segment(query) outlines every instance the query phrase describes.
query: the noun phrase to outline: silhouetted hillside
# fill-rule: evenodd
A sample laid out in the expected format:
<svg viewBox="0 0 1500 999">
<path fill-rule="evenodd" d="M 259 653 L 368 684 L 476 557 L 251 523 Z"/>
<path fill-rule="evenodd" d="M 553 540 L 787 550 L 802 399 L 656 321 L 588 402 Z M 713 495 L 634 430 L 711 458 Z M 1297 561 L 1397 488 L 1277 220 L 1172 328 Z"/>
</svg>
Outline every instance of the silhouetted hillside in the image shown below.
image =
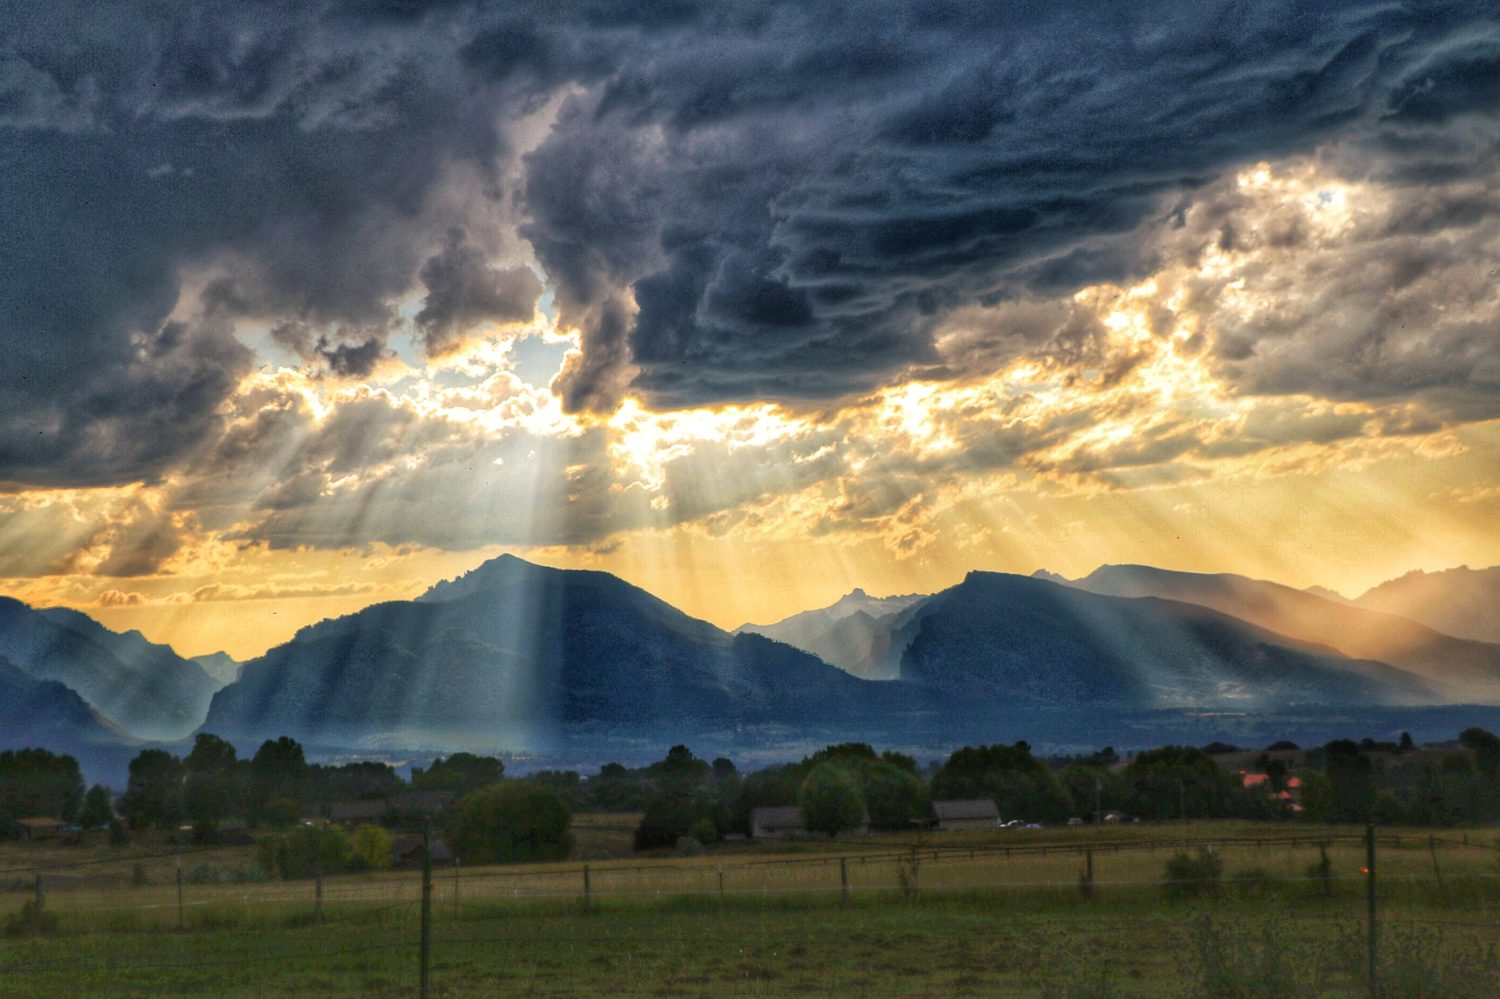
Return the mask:
<svg viewBox="0 0 1500 999">
<path fill-rule="evenodd" d="M 11 598 L 0 598 L 0 654 L 33 678 L 62 682 L 117 727 L 138 738 L 170 740 L 182 737 L 194 730 L 204 717 L 211 697 L 220 685 L 195 664 L 176 655 L 170 648 L 146 641 L 137 631 L 121 635 L 108 629 L 78 611 L 60 609 L 35 610 Z"/>
</svg>

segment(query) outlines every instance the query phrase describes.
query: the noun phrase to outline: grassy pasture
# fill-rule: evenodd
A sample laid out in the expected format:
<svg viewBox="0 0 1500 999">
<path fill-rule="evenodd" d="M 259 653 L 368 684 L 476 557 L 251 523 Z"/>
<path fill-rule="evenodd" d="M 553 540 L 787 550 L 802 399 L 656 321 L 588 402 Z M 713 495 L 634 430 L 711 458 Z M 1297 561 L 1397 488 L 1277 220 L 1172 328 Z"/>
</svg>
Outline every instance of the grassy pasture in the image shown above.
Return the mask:
<svg viewBox="0 0 1500 999">
<path fill-rule="evenodd" d="M 914 896 L 901 892 L 896 871 L 911 857 L 911 837 L 756 846 L 740 845 L 700 856 L 600 859 L 609 849 L 587 849 L 593 905 L 583 908 L 581 863 L 435 871 L 432 976 L 434 995 L 903 996 L 1362 996 L 1364 848 L 1341 842 L 1330 849 L 1331 884 L 1308 871 L 1321 857 L 1316 846 L 1270 842 L 1291 835 L 1350 835 L 1355 830 L 1204 822 L 1191 826 L 932 835 L 921 841 Z M 0 940 L 0 996 L 338 996 L 415 995 L 420 877 L 408 871 L 325 879 L 323 921 L 313 923 L 311 882 L 185 885 L 181 933 L 175 894 L 175 864 L 167 857 L 145 887 L 99 880 L 48 890 L 44 908 L 59 920 L 54 934 Z M 1500 871 L 1494 831 L 1441 832 L 1436 869 L 1425 833 L 1401 830 L 1401 846 L 1381 842 L 1379 873 L 1386 996 L 1459 997 L 1500 995 Z M 1258 837 L 1264 842 L 1222 847 L 1225 881 L 1215 896 L 1168 900 L 1159 882 L 1172 848 L 1137 849 L 1144 840 Z M 1078 844 L 1094 848 L 1095 894 L 1087 901 L 1078 885 L 1086 863 Z M 0 918 L 16 912 L 30 892 L 0 893 Z M 840 856 L 845 855 L 852 902 L 841 905 Z M 229 865 L 251 856 L 242 848 L 218 857 Z M 0 867 L 19 867 L 18 849 L 8 848 Z"/>
</svg>

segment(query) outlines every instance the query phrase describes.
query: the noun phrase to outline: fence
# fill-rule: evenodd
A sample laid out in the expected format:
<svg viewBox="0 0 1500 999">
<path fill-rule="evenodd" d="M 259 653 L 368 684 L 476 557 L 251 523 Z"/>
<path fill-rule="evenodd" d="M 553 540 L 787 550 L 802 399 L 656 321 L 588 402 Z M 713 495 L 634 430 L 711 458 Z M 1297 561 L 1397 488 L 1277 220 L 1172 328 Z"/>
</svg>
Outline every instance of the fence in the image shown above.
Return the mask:
<svg viewBox="0 0 1500 999">
<path fill-rule="evenodd" d="M 851 995 L 1011 994 L 1204 995 L 1203 978 L 1253 954 L 1250 976 L 1276 975 L 1276 951 L 1338 954 L 1307 974 L 1324 981 L 1333 994 L 1398 995 L 1384 977 L 1461 974 L 1432 962 L 1451 951 L 1480 995 L 1500 993 L 1500 964 L 1480 952 L 1500 939 L 1500 852 L 1476 838 L 1371 831 L 1252 837 L 1153 836 L 1110 842 L 1098 838 L 953 847 L 926 839 L 813 854 L 746 858 L 721 855 L 651 861 L 447 869 L 268 883 L 191 883 L 181 872 L 209 850 L 136 853 L 36 868 L 0 868 L 0 881 L 25 888 L 0 897 L 16 935 L 0 944 L 0 994 L 563 995 L 599 991 L 628 994 Z M 169 863 L 173 876 L 153 884 L 107 888 L 91 867 Z M 1229 876 L 1164 877 L 1163 854 L 1211 849 Z M 1201 966 L 1192 984 L 1172 969 L 1186 953 Z M 1068 956 L 1092 948 L 1106 957 L 1092 966 Z M 1432 951 L 1415 973 L 1404 949 Z M 1104 975 L 1083 993 L 1066 989 Z"/>
</svg>

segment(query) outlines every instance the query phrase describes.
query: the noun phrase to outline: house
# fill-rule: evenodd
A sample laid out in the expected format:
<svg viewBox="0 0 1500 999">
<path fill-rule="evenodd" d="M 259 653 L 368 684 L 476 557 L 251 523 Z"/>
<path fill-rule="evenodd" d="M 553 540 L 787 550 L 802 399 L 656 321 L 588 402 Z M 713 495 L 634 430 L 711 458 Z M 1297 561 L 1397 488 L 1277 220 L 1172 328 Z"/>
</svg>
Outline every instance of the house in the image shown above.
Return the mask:
<svg viewBox="0 0 1500 999">
<path fill-rule="evenodd" d="M 751 812 L 750 833 L 752 840 L 774 840 L 798 838 L 806 834 L 800 808 L 792 806 L 754 808 Z"/>
<path fill-rule="evenodd" d="M 219 823 L 217 830 L 219 842 L 226 844 L 246 845 L 254 843 L 254 838 L 246 822 L 242 820 L 229 820 Z"/>
<path fill-rule="evenodd" d="M 938 830 L 995 829 L 1000 827 L 1000 815 L 995 802 L 991 799 L 934 800 L 930 806 L 935 826 Z"/>
<path fill-rule="evenodd" d="M 386 815 L 388 808 L 386 801 L 379 799 L 361 799 L 355 800 L 336 802 L 329 806 L 327 817 L 329 822 L 350 828 L 360 825 L 376 823 Z"/>
<path fill-rule="evenodd" d="M 35 840 L 50 839 L 59 837 L 67 827 L 67 823 L 59 819 L 47 817 L 29 817 L 15 820 L 15 824 L 20 838 L 27 840 Z"/>
<path fill-rule="evenodd" d="M 755 840 L 781 840 L 803 838 L 812 835 L 804 826 L 800 808 L 792 806 L 752 808 L 750 839 Z M 865 812 L 858 826 L 839 835 L 846 836 L 868 836 L 870 831 L 869 816 Z"/>
<path fill-rule="evenodd" d="M 1301 803 L 1302 781 L 1294 775 L 1287 778 L 1282 791 L 1272 791 L 1267 773 L 1239 771 L 1242 781 L 1242 787 L 1246 789 L 1258 788 L 1264 791 L 1274 800 L 1278 801 L 1291 812 L 1299 812 L 1304 809 Z"/>
<path fill-rule="evenodd" d="M 455 796 L 452 791 L 424 789 L 403 791 L 389 798 L 389 812 L 405 815 L 433 816 L 445 810 L 452 802 Z"/>
<path fill-rule="evenodd" d="M 408 835 L 396 839 L 392 845 L 392 856 L 396 867 L 420 867 L 422 863 L 422 850 L 423 840 L 421 836 Z M 455 860 L 455 855 L 443 837 L 433 837 L 429 842 L 431 861 L 434 865 L 452 864 Z"/>
</svg>

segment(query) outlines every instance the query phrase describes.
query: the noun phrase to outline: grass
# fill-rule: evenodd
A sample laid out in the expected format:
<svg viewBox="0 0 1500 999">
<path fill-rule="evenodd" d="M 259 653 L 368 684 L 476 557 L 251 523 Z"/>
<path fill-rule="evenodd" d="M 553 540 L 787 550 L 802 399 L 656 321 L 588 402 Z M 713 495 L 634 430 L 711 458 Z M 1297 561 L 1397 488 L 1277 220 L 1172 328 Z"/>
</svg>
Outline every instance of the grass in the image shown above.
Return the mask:
<svg viewBox="0 0 1500 999">
<path fill-rule="evenodd" d="M 899 890 L 893 854 L 906 838 L 722 850 L 691 858 L 608 858 L 596 843 L 588 854 L 592 907 L 582 906 L 581 863 L 461 870 L 435 872 L 432 995 L 890 996 L 1183 997 L 1362 996 L 1364 950 L 1362 848 L 1340 844 L 1330 849 L 1331 887 L 1306 872 L 1321 858 L 1316 846 L 1269 843 L 1276 836 L 1348 831 L 1206 822 L 1191 829 L 1052 830 L 929 837 L 911 900 Z M 314 921 L 310 882 L 187 886 L 179 933 L 175 885 L 92 884 L 48 892 L 44 910 L 57 917 L 56 931 L 0 940 L 0 996 L 366 996 L 415 994 L 420 878 L 412 871 L 327 879 L 322 921 Z M 1491 830 L 1439 850 L 1440 888 L 1424 834 L 1405 834 L 1401 848 L 1381 846 L 1380 877 L 1385 999 L 1499 995 L 1500 871 Z M 1182 900 L 1169 899 L 1160 882 L 1173 848 L 1129 849 L 1147 839 L 1211 840 L 1259 834 L 1267 843 L 1224 848 L 1221 890 Z M 1095 891 L 1091 901 L 1079 890 L 1083 843 L 1094 849 Z M 17 912 L 30 893 L 0 893 L 0 916 Z M 840 855 L 845 855 L 853 903 L 841 905 Z M 1046 856 L 1013 852 L 1022 845 L 1049 848 Z M 1010 844 L 1013 857 L 983 851 Z"/>
</svg>

